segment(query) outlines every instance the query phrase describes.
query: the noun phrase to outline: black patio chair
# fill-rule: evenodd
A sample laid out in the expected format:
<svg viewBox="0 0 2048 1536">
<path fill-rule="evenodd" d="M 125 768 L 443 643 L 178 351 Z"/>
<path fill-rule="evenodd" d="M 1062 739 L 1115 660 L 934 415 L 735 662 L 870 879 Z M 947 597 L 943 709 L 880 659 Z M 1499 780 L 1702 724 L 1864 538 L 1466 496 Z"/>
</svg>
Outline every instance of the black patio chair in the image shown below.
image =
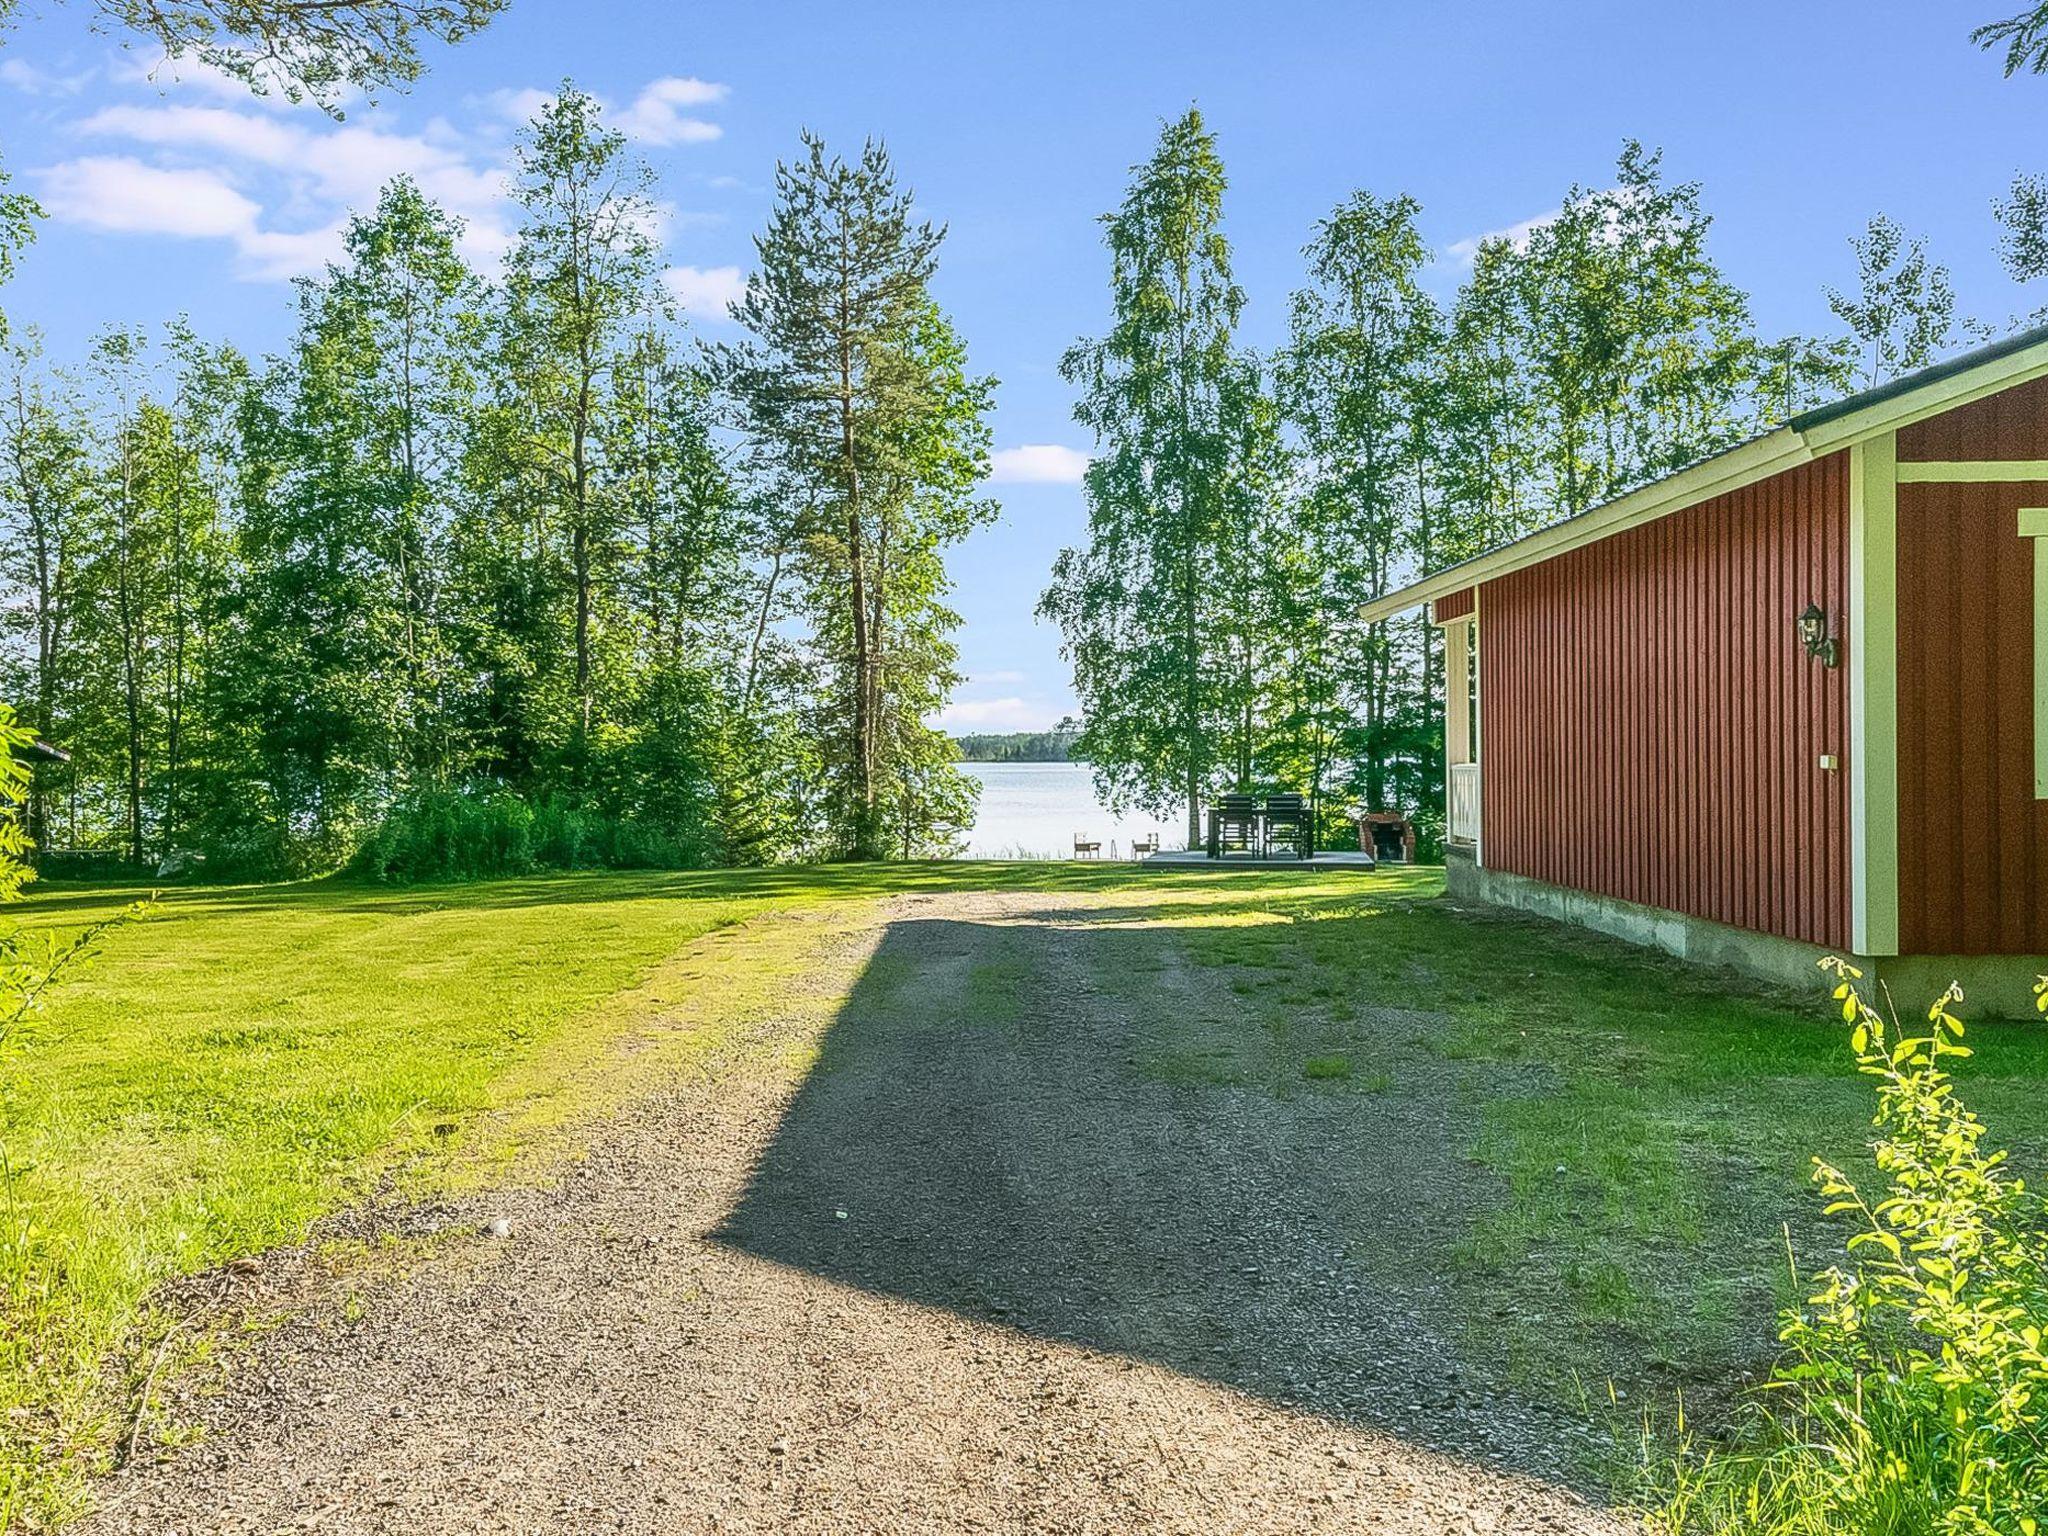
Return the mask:
<svg viewBox="0 0 2048 1536">
<path fill-rule="evenodd" d="M 1260 821 L 1257 803 L 1253 796 L 1242 794 L 1225 794 L 1217 797 L 1209 811 L 1209 857 L 1218 858 L 1230 853 L 1257 854 L 1261 846 Z"/>
<path fill-rule="evenodd" d="M 1291 794 L 1268 795 L 1263 807 L 1263 853 L 1270 858 L 1281 850 L 1302 860 L 1313 857 L 1313 838 L 1310 814 L 1303 795 Z"/>
</svg>

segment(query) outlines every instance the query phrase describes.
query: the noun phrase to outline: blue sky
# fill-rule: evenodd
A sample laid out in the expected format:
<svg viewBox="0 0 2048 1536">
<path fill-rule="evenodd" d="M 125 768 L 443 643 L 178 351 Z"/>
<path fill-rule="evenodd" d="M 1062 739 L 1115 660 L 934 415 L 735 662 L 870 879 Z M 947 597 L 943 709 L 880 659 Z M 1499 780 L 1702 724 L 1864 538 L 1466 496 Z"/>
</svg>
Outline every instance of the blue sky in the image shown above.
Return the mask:
<svg viewBox="0 0 2048 1536">
<path fill-rule="evenodd" d="M 978 534 L 955 558 L 966 684 L 949 721 L 964 728 L 1041 727 L 1072 707 L 1056 636 L 1031 615 L 1055 551 L 1081 535 L 1080 435 L 1055 365 L 1064 346 L 1105 321 L 1107 267 L 1096 224 L 1167 116 L 1198 103 L 1220 139 L 1231 181 L 1228 211 L 1252 343 L 1277 341 L 1309 226 L 1355 187 L 1419 197 L 1443 293 L 1456 286 L 1458 242 L 1545 215 L 1573 182 L 1601 185 L 1625 136 L 1663 147 L 1672 176 L 1703 181 L 1719 260 L 1753 295 L 1765 330 L 1825 328 L 1824 285 L 1852 279 L 1848 238 L 1878 208 L 1897 217 L 1953 269 L 1964 312 L 1998 320 L 2043 301 L 2017 292 L 1998 270 L 1990 205 L 2018 169 L 2048 170 L 2048 80 L 2006 80 L 1965 34 L 2020 2 L 1498 5 L 1132 3 L 860 4 L 520 0 L 480 38 L 431 53 L 430 74 L 411 94 L 352 109 L 341 126 L 173 67 L 87 32 L 88 5 L 48 3 L 0 46 L 0 155 L 52 214 L 4 302 L 68 358 L 99 325 L 189 314 L 203 331 L 260 351 L 278 345 L 289 322 L 289 276 L 323 259 L 336 221 L 401 169 L 472 220 L 480 260 L 503 243 L 498 181 L 520 106 L 567 74 L 610 104 L 662 178 L 673 289 L 719 335 L 718 301 L 745 271 L 776 161 L 808 126 L 843 148 L 882 136 L 926 215 L 951 225 L 938 285 L 983 371 L 997 374 L 1000 526 Z"/>
</svg>

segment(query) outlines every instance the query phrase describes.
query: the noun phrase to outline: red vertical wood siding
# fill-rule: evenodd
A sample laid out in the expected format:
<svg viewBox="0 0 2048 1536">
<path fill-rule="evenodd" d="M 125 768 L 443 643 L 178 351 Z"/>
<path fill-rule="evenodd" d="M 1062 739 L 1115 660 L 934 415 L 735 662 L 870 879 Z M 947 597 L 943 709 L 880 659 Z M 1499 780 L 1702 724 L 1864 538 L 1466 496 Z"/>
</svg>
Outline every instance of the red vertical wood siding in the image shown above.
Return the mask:
<svg viewBox="0 0 2048 1536">
<path fill-rule="evenodd" d="M 1826 669 L 1796 644 L 1794 616 L 1818 601 L 1838 636 L 1847 632 L 1847 454 L 1842 452 L 1486 584 L 1480 599 L 1482 857 L 1488 868 L 1841 950 L 1850 943 L 1846 668 Z M 1818 767 L 1824 752 L 1842 760 L 1838 772 Z"/>
<path fill-rule="evenodd" d="M 1900 894 L 1901 950 L 1910 955 L 2048 954 L 2048 804 L 2034 798 L 2034 625 L 2032 541 L 2018 536 L 2019 508 L 2048 506 L 2048 484 L 1901 484 L 1898 493 L 1898 671 Z M 2002 414 L 2001 437 L 1950 433 L 1943 455 L 1958 458 L 2034 458 L 2048 454 L 2013 450 L 2015 419 Z M 2048 398 L 2035 407 L 2048 422 Z"/>
<path fill-rule="evenodd" d="M 2048 377 L 2022 384 L 1901 429 L 1898 434 L 1898 456 L 1901 462 L 2024 460 L 2048 458 Z"/>
<path fill-rule="evenodd" d="M 1441 623 L 1470 616 L 1474 608 L 1476 589 L 1467 588 L 1461 591 L 1435 600 L 1431 606 L 1432 622 Z"/>
</svg>

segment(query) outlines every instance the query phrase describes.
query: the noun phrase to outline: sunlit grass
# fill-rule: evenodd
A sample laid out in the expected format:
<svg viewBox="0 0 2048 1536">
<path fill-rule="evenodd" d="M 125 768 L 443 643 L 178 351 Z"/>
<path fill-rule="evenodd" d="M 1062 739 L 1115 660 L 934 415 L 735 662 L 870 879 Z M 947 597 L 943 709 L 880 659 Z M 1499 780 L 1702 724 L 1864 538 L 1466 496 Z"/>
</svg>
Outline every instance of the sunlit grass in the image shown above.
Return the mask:
<svg viewBox="0 0 2048 1536">
<path fill-rule="evenodd" d="M 383 1185 L 417 1195 L 502 1177 L 522 1153 L 571 1151 L 593 1111 L 632 1095 L 679 1059 L 716 1046 L 726 1025 L 751 1007 L 791 1006 L 814 933 L 775 924 L 778 913 L 855 911 L 885 895 L 1004 888 L 1083 892 L 1130 887 L 1153 899 L 1193 880 L 1206 891 L 1257 889 L 1260 875 L 1173 877 L 1108 863 L 965 863 L 701 873 L 581 874 L 402 889 L 338 881 L 169 892 L 149 922 L 121 931 L 0 1063 L 0 1130 L 13 1171 L 1 1232 L 0 1527 L 27 1511 L 54 1518 L 78 1493 L 77 1472 L 104 1459 L 111 1443 L 104 1364 L 134 1339 L 146 1298 L 162 1282 L 300 1238 L 314 1219 Z M 81 926 L 133 899 L 134 891 L 45 888 L 17 913 L 30 925 Z M 985 1007 L 999 1010 L 1023 980 L 1010 973 L 975 980 Z M 629 1056 L 609 1048 L 622 1034 L 651 1032 Z"/>
<path fill-rule="evenodd" d="M 1372 1118 L 1412 1096 L 1439 1096 L 1491 1193 L 1463 1215 L 1463 1237 L 1436 1259 L 1474 1358 L 1529 1391 L 1575 1407 L 1617 1381 L 1630 1411 L 1648 1395 L 1725 1394 L 1765 1357 L 1785 1283 L 1781 1222 L 1817 1246 L 1805 1181 L 1811 1153 L 1854 1162 L 1866 1103 L 1826 1009 L 1543 923 L 1463 913 L 1443 902 L 1438 873 L 1165 872 L 1104 861 L 565 876 L 404 890 L 337 883 L 172 893 L 151 921 L 121 933 L 0 1066 L 14 1188 L 0 1275 L 11 1276 L 0 1362 L 1 1511 L 33 1490 L 43 1515 L 60 1509 L 111 1444 L 106 1366 L 147 1333 L 146 1299 L 161 1282 L 302 1237 L 311 1221 L 380 1187 L 414 1196 L 528 1177 L 578 1148 L 598 1114 L 728 1040 L 736 1024 L 798 1008 L 828 1019 L 845 997 L 806 972 L 821 939 L 862 933 L 879 898 L 1004 889 L 1046 892 L 1057 921 L 1073 924 L 1099 994 L 1134 1020 L 1125 1069 L 1189 1090 L 1300 1097 L 1338 1129 L 1332 1157 L 1381 1158 Z M 1970 1096 L 2031 1167 L 2048 1140 L 2048 1031 L 2036 1026 L 1976 1030 Z M 1040 974 L 1021 933 L 983 943 L 957 978 L 958 1028 L 1056 1029 L 1061 981 Z M 134 893 L 56 890 L 22 908 L 29 922 L 83 924 Z M 943 899 L 911 910 L 948 919 Z"/>
<path fill-rule="evenodd" d="M 1174 933 L 1174 953 L 1113 947 L 1105 981 L 1131 999 L 1166 982 L 1228 997 L 1222 1024 L 1178 1017 L 1152 1041 L 1143 1067 L 1172 1083 L 1294 1095 L 1306 1090 L 1449 1094 L 1461 1115 L 1467 1154 L 1493 1175 L 1494 1196 L 1467 1212 L 1464 1237 L 1442 1259 L 1472 1354 L 1524 1390 L 1627 1426 L 1647 1397 L 1669 1411 L 1682 1391 L 1709 1420 L 1759 1372 L 1774 1346 L 1776 1309 L 1792 1298 L 1784 1249 L 1788 1223 L 1809 1268 L 1827 1260 L 1841 1237 L 1815 1222 L 1806 1176 L 1815 1153 L 1854 1166 L 1861 1162 L 1868 1108 L 1818 971 L 1811 994 L 1764 988 L 1554 924 L 1453 910 L 1427 885 L 1364 883 L 1340 890 L 1246 892 L 1153 914 Z M 2005 1024 L 1976 1029 L 1970 1092 L 2032 1172 L 2048 1142 L 2048 1028 Z M 1420 1059 L 1388 1075 L 1374 1057 L 1392 1041 Z"/>
</svg>

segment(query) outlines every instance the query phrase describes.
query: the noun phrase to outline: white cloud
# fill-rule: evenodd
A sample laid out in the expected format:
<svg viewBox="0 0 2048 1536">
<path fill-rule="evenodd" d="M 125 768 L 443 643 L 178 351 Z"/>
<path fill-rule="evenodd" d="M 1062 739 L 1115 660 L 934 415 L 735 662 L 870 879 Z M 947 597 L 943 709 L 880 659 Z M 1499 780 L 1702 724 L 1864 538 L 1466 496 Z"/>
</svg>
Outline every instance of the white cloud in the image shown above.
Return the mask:
<svg viewBox="0 0 2048 1536">
<path fill-rule="evenodd" d="M 1562 207 L 1498 229 L 1488 231 L 1452 242 L 1447 248 L 1448 254 L 1460 265 L 1471 265 L 1483 243 L 1505 239 L 1516 251 L 1526 251 L 1532 235 L 1562 215 Z"/>
<path fill-rule="evenodd" d="M 523 127 L 530 123 L 556 99 L 554 93 L 531 87 L 523 88 L 504 88 L 489 92 L 482 98 L 496 114 L 512 124 Z"/>
<path fill-rule="evenodd" d="M 52 218 L 107 231 L 163 234 L 191 238 L 238 238 L 255 232 L 260 207 L 210 170 L 154 167 L 130 157 L 84 157 L 49 168 L 40 174 L 40 197 Z"/>
<path fill-rule="evenodd" d="M 1049 729 L 1056 721 L 1055 714 L 1044 706 L 1021 697 L 1013 696 L 993 699 L 954 701 L 939 712 L 934 723 L 941 730 L 1021 731 Z"/>
<path fill-rule="evenodd" d="M 656 146 L 706 142 L 719 138 L 724 131 L 719 125 L 699 117 L 689 116 L 679 109 L 712 105 L 722 101 L 729 94 L 727 86 L 690 77 L 668 77 L 649 82 L 630 105 L 612 117 L 613 125 L 630 136 Z"/>
<path fill-rule="evenodd" d="M 288 281 L 295 277 L 322 270 L 327 263 L 339 261 L 344 253 L 346 220 L 338 220 L 324 227 L 296 232 L 253 229 L 235 239 L 240 260 L 239 275 L 250 281 Z"/>
<path fill-rule="evenodd" d="M 724 322 L 729 319 L 728 305 L 739 301 L 745 294 L 746 277 L 738 266 L 724 266 L 705 268 L 683 265 L 669 268 L 662 275 L 663 286 L 685 314 L 701 320 Z"/>
<path fill-rule="evenodd" d="M 39 172 L 39 192 L 52 218 L 108 232 L 229 241 L 237 253 L 237 275 L 251 281 L 282 281 L 320 268 L 341 255 L 344 220 L 305 230 L 264 229 L 260 206 L 212 170 L 156 166 L 125 156 L 83 157 Z"/>
<path fill-rule="evenodd" d="M 91 67 L 70 75 L 59 75 L 33 65 L 22 59 L 11 57 L 0 62 L 0 83 L 29 95 L 56 97 L 73 96 L 94 78 L 97 71 Z"/>
<path fill-rule="evenodd" d="M 991 456 L 992 480 L 997 483 L 1024 484 L 1029 483 L 1076 484 L 1081 481 L 1090 461 L 1090 455 L 1077 449 L 1055 444 L 1027 444 L 996 450 Z"/>
<path fill-rule="evenodd" d="M 150 60 L 126 54 L 112 66 L 110 73 L 115 80 L 148 85 L 167 98 L 177 94 L 206 96 L 232 105 L 257 105 L 274 112 L 301 110 L 316 114 L 321 110 L 309 101 L 293 102 L 276 73 L 259 66 L 256 74 L 264 89 L 258 91 L 250 83 L 192 56 L 165 56 Z M 344 106 L 357 99 L 360 93 L 345 85 L 336 92 L 335 105 Z"/>
<path fill-rule="evenodd" d="M 143 108 L 126 104 L 102 109 L 76 126 L 87 135 L 135 139 L 150 144 L 216 149 L 279 166 L 292 163 L 307 140 L 300 127 L 272 118 L 220 107 L 176 106 Z"/>
<path fill-rule="evenodd" d="M 1448 255 L 1461 266 L 1470 266 L 1483 243 L 1496 240 L 1505 240 L 1518 252 L 1525 252 L 1535 234 L 1562 216 L 1565 209 L 1559 207 L 1510 225 L 1452 242 L 1446 249 Z M 1606 223 L 1603 232 L 1609 243 L 1618 243 L 1623 237 L 1623 230 L 1619 222 L 1620 214 L 1640 195 L 1637 189 L 1614 187 L 1589 193 L 1574 192 L 1574 198 L 1584 197 L 1589 202 L 1606 206 Z"/>
<path fill-rule="evenodd" d="M 281 174 L 289 203 L 322 211 L 324 226 L 342 227 L 345 211 L 373 208 L 383 187 L 397 175 L 412 176 L 427 197 L 466 220 L 465 251 L 474 262 L 494 262 L 510 244 L 504 220 L 505 175 L 500 168 L 475 165 L 462 150 L 427 138 L 354 125 L 326 126 L 319 120 L 294 121 L 221 107 L 116 105 L 94 114 L 79 125 L 83 133 L 244 162 Z M 280 278 L 315 269 L 339 250 L 338 237 L 271 236 L 243 254 L 253 257 L 244 274 Z M 304 264 L 292 265 L 295 250 Z"/>
<path fill-rule="evenodd" d="M 259 98 L 229 75 L 191 60 L 172 59 L 148 66 L 125 62 L 110 73 L 115 81 L 152 88 L 159 100 L 109 103 L 74 124 L 79 133 L 108 144 L 111 152 L 73 159 L 38 171 L 55 217 L 99 229 L 226 240 L 235 247 L 239 276 L 275 281 L 314 271 L 338 255 L 349 215 L 372 209 L 385 186 L 397 175 L 412 177 L 424 195 L 464 221 L 463 253 L 486 268 L 500 260 L 513 241 L 513 211 L 508 201 L 509 151 L 502 130 L 480 131 L 474 113 L 526 120 L 551 98 L 538 90 L 506 90 L 468 99 L 472 117 L 466 130 L 438 117 L 417 133 L 398 130 L 393 115 L 382 111 L 371 121 L 337 122 L 315 109 L 295 111 L 275 97 Z M 646 86 L 622 115 L 622 125 L 653 143 L 680 143 L 717 135 L 716 127 L 685 116 L 683 110 L 723 101 L 727 87 L 687 77 L 663 77 Z M 666 276 L 671 292 L 686 311 L 717 321 L 744 284 L 737 267 L 680 267 Z M 713 216 L 681 213 L 664 205 L 656 209 L 651 231 L 657 238 Z M 120 186 L 132 187 L 141 200 L 127 211 L 115 206 Z M 28 76 L 14 70 L 0 78 L 23 89 Z"/>
<path fill-rule="evenodd" d="M 723 127 L 702 117 L 691 115 L 684 109 L 712 106 L 725 100 L 729 93 L 728 86 L 691 77 L 662 77 L 645 85 L 628 105 L 619 108 L 599 97 L 611 124 L 626 135 L 656 146 L 706 142 L 722 137 Z M 556 99 L 553 92 L 529 87 L 497 89 L 480 98 L 496 116 L 524 128 Z"/>
</svg>

